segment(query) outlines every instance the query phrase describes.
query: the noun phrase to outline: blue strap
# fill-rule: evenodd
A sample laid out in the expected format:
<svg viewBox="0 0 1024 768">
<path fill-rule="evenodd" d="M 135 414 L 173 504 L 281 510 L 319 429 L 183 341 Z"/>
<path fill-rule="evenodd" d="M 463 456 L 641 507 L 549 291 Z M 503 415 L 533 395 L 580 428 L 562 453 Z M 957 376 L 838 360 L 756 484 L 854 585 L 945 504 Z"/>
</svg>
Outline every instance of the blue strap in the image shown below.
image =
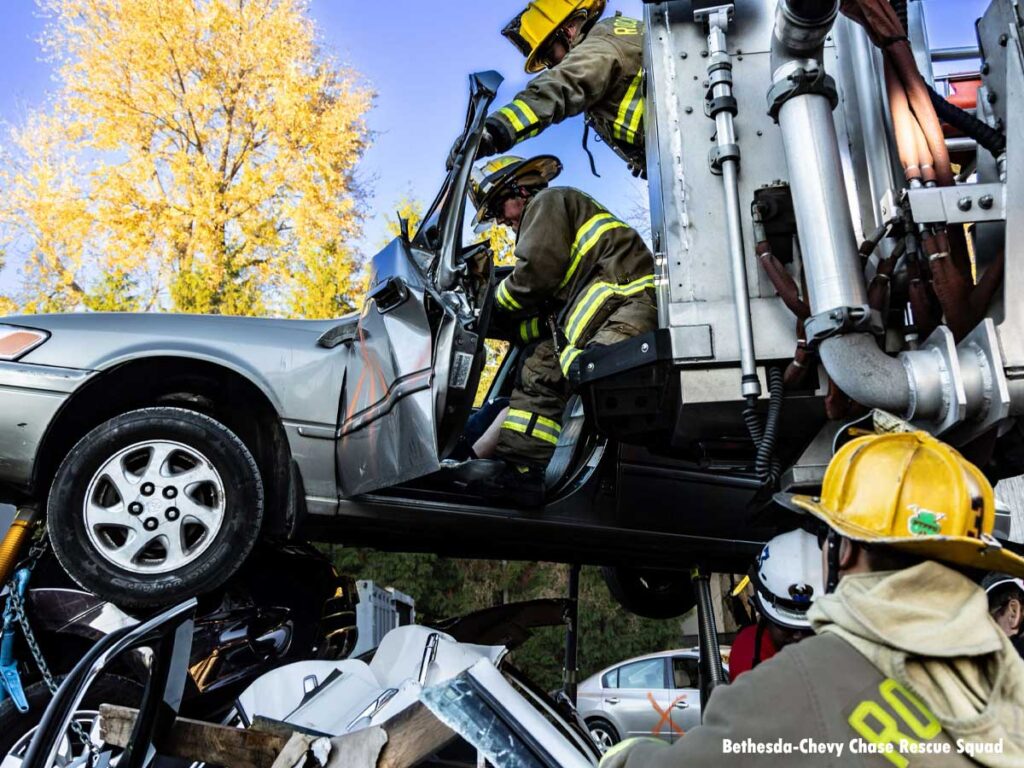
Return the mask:
<svg viewBox="0 0 1024 768">
<path fill-rule="evenodd" d="M 2 638 L 0 636 L 0 703 L 10 697 L 19 712 L 24 713 L 30 709 L 24 691 L 14 654 L 15 627 L 17 620 L 12 599 L 8 596 L 3 614 Z M 22 568 L 14 574 L 14 587 L 23 600 L 31 571 L 27 568 Z"/>
</svg>

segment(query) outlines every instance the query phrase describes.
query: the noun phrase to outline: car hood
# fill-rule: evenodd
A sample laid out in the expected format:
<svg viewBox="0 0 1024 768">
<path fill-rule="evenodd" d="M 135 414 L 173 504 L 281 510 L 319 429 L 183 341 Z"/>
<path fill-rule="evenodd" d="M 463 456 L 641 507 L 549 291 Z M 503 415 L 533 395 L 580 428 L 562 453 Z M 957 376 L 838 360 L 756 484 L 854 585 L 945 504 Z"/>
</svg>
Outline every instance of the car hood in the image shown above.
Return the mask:
<svg viewBox="0 0 1024 768">
<path fill-rule="evenodd" d="M 248 346 L 267 348 L 280 347 L 289 349 L 314 348 L 317 340 L 324 332 L 340 325 L 356 324 L 359 316 L 355 313 L 335 320 L 292 320 L 269 318 L 150 313 L 69 313 L 14 316 L 0 319 L 0 324 L 17 325 L 49 332 L 52 338 L 21 359 L 26 363 L 95 370 L 99 370 L 137 353 L 152 354 L 162 352 L 202 357 L 203 348 L 210 346 L 218 350 L 241 350 Z"/>
</svg>

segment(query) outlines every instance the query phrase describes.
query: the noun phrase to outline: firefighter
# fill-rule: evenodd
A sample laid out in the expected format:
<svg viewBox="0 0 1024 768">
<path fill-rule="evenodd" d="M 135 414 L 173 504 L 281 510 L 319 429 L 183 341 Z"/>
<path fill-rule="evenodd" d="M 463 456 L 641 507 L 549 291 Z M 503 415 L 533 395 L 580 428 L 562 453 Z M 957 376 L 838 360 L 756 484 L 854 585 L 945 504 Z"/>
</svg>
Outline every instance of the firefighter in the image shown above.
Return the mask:
<svg viewBox="0 0 1024 768">
<path fill-rule="evenodd" d="M 990 573 L 983 580 L 981 585 L 988 597 L 990 613 L 995 621 L 1006 634 L 1022 656 L 1024 656 L 1024 580 L 1004 573 Z"/>
<path fill-rule="evenodd" d="M 473 169 L 470 195 L 477 212 L 475 221 L 479 230 L 494 222 L 510 226 L 516 234 L 514 271 L 495 288 L 495 308 L 499 318 L 524 347 L 523 362 L 499 436 L 496 455 L 502 462 L 498 470 L 472 489 L 486 496 L 497 495 L 530 507 L 543 503 L 543 472 L 559 439 L 563 411 L 571 391 L 566 379 L 578 369 L 580 356 L 586 347 L 612 344 L 654 329 L 657 321 L 654 297 L 654 259 L 639 234 L 582 191 L 566 187 L 547 187 L 561 171 L 561 163 L 554 156 L 539 156 L 527 160 L 508 156 L 485 161 Z"/>
<path fill-rule="evenodd" d="M 549 126 L 581 113 L 586 113 L 586 122 L 627 164 L 634 175 L 645 175 L 644 128 L 645 73 L 643 66 L 643 32 L 641 22 L 620 16 L 598 21 L 605 9 L 605 0 L 533 0 L 502 32 L 526 57 L 526 72 L 540 74 L 509 103 L 488 117 L 480 152 L 481 157 L 506 152 L 519 142 L 537 135 Z"/>
<path fill-rule="evenodd" d="M 820 552 L 813 535 L 803 530 L 795 530 L 775 536 L 763 548 L 750 572 L 750 578 L 754 588 L 753 600 L 759 617 L 757 623 L 743 628 L 733 641 L 729 658 L 729 673 L 732 680 L 772 657 L 784 647 L 800 641 L 813 634 L 806 615 L 814 599 L 824 593 Z"/>
<path fill-rule="evenodd" d="M 784 502 L 818 518 L 827 594 L 815 600 L 808 615 L 816 635 L 789 647 L 729 685 L 714 689 L 701 724 L 669 748 L 647 741 L 624 742 L 605 755 L 601 768 L 699 768 L 703 766 L 915 766 L 1024 766 L 1024 667 L 1009 639 L 989 615 L 985 592 L 962 571 L 1000 571 L 1024 577 L 1024 558 L 1003 549 L 993 536 L 995 495 L 983 474 L 954 450 L 924 432 L 863 436 L 841 447 L 826 470 L 822 497 L 792 496 Z"/>
</svg>

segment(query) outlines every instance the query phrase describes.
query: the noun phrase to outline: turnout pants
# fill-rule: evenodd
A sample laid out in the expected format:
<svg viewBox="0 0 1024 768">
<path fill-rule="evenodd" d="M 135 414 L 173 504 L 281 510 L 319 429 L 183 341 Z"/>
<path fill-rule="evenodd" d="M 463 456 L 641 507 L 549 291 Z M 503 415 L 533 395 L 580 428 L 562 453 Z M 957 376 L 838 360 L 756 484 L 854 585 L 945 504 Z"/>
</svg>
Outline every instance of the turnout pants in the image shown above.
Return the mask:
<svg viewBox="0 0 1024 768">
<path fill-rule="evenodd" d="M 497 448 L 497 455 L 511 462 L 526 465 L 546 465 L 559 439 L 563 414 L 571 390 L 565 378 L 552 339 L 544 339 L 529 350 L 520 368 L 519 379 L 511 395 L 510 409 L 501 431 Z M 621 302 L 603 321 L 594 324 L 575 343 L 580 350 L 597 345 L 610 345 L 655 329 L 657 325 L 657 314 L 650 290 Z"/>
</svg>

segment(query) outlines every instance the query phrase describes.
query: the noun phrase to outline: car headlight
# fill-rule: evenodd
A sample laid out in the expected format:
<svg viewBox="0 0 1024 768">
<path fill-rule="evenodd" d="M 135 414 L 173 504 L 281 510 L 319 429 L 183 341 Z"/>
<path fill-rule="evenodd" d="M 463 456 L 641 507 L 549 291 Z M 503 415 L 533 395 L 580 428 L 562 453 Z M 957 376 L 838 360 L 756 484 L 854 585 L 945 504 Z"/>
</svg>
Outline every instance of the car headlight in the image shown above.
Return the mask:
<svg viewBox="0 0 1024 768">
<path fill-rule="evenodd" d="M 15 360 L 45 342 L 49 336 L 48 332 L 14 326 L 0 325 L 0 361 L 8 361 Z"/>
</svg>

